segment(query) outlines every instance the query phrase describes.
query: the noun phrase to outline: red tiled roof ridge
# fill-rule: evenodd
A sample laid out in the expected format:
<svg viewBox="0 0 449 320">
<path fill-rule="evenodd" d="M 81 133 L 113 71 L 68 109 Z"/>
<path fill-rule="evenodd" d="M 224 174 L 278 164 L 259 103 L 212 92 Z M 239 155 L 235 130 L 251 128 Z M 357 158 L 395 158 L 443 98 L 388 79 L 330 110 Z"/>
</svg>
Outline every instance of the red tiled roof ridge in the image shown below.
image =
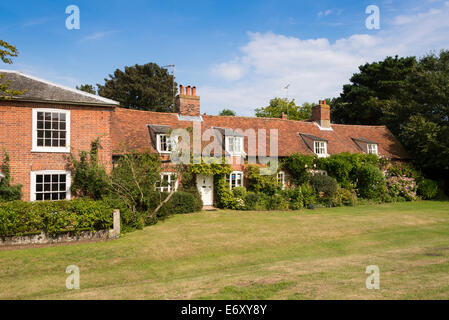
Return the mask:
<svg viewBox="0 0 449 320">
<path fill-rule="evenodd" d="M 332 123 L 331 126 L 338 126 L 355 127 L 372 128 L 387 128 L 387 126 L 385 125 L 365 125 L 347 124 L 336 124 Z"/>
</svg>

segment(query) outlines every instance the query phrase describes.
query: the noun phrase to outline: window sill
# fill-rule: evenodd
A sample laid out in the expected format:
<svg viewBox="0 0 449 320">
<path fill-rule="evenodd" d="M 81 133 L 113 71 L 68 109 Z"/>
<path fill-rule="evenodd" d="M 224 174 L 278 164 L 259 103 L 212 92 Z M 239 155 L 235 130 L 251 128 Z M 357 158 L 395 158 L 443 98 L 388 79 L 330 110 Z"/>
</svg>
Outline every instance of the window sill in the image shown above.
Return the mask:
<svg viewBox="0 0 449 320">
<path fill-rule="evenodd" d="M 62 149 L 44 148 L 40 149 L 33 149 L 32 148 L 31 153 L 70 153 L 70 149 L 65 149 L 67 148 Z"/>
</svg>

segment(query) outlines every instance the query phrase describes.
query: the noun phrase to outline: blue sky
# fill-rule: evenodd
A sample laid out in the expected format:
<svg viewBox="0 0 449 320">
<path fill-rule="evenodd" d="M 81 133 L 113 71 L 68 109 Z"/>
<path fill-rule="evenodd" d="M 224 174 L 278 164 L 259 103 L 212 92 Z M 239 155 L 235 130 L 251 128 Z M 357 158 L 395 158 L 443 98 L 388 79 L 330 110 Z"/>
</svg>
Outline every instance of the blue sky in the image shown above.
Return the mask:
<svg viewBox="0 0 449 320">
<path fill-rule="evenodd" d="M 255 107 L 267 104 L 271 97 L 286 96 L 285 85 L 290 83 L 289 96 L 300 103 L 338 95 L 342 86 L 362 63 L 382 59 L 388 55 L 422 55 L 430 51 L 449 47 L 449 2 L 434 0 L 408 1 L 221 1 L 74 1 L 16 1 L 0 2 L 0 38 L 18 47 L 20 55 L 11 66 L 0 65 L 3 69 L 14 69 L 71 87 L 81 83 L 100 84 L 108 74 L 127 65 L 155 62 L 160 65 L 175 64 L 177 83 L 196 85 L 202 100 L 202 111 L 213 115 L 226 106 L 233 109 L 240 115 L 251 115 Z M 365 26 L 365 8 L 372 3 L 380 8 L 381 30 L 368 30 Z M 66 15 L 65 8 L 69 5 L 77 5 L 80 9 L 81 30 L 67 30 L 65 26 Z"/>
</svg>

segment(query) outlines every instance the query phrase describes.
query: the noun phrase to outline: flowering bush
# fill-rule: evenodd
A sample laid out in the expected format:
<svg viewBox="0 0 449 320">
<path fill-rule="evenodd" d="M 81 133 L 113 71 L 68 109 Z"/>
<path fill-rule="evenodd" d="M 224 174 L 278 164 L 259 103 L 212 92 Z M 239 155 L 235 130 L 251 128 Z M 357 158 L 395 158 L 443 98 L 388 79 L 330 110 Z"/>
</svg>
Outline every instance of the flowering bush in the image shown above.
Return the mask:
<svg viewBox="0 0 449 320">
<path fill-rule="evenodd" d="M 417 195 L 416 191 L 417 189 L 417 185 L 415 179 L 410 177 L 402 176 L 391 176 L 387 178 L 387 186 L 388 192 L 393 198 L 397 199 L 400 197 L 402 197 L 409 201 L 417 200 Z"/>
</svg>

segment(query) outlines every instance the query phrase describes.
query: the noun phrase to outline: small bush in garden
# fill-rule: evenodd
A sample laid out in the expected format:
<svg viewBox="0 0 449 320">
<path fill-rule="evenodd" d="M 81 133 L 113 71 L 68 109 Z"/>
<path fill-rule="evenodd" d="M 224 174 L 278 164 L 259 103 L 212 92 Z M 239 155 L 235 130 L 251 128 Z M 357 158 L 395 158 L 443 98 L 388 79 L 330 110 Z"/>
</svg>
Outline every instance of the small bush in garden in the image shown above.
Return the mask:
<svg viewBox="0 0 449 320">
<path fill-rule="evenodd" d="M 267 209 L 272 210 L 288 210 L 289 208 L 289 204 L 286 198 L 281 194 L 278 193 L 273 195 L 270 198 L 269 205 Z"/>
<path fill-rule="evenodd" d="M 233 191 L 234 197 L 244 199 L 246 195 L 247 192 L 245 187 L 234 187 L 232 191 Z"/>
<path fill-rule="evenodd" d="M 434 199 L 438 195 L 439 189 L 438 184 L 436 181 L 428 179 L 422 179 L 418 184 L 418 194 L 422 196 L 423 198 L 424 199 L 429 200 Z"/>
<path fill-rule="evenodd" d="M 255 210 L 257 206 L 258 200 L 258 194 L 257 194 L 254 192 L 247 192 L 245 198 L 245 209 L 248 210 Z"/>
<path fill-rule="evenodd" d="M 361 167 L 357 170 L 357 179 L 358 181 L 357 186 L 359 195 L 363 198 L 375 200 L 381 199 L 385 196 L 386 192 L 386 183 L 385 178 L 382 172 L 374 165 L 369 164 Z"/>
<path fill-rule="evenodd" d="M 342 188 L 338 188 L 334 198 L 333 201 L 334 206 L 343 206 L 341 205 L 348 206 L 355 206 L 357 203 L 357 196 L 355 192 L 347 189 Z"/>
<path fill-rule="evenodd" d="M 260 166 L 252 165 L 248 165 L 245 171 L 245 177 L 249 192 L 250 191 L 257 192 L 262 192 L 266 194 L 270 195 L 274 194 L 281 189 L 277 182 L 276 175 L 260 175 Z"/>
<path fill-rule="evenodd" d="M 297 153 L 292 155 L 285 160 L 284 166 L 290 173 L 294 183 L 297 185 L 300 185 L 307 182 L 310 176 L 309 170 L 314 168 L 316 164 L 317 158 L 314 156 L 308 155 L 304 155 Z"/>
<path fill-rule="evenodd" d="M 303 200 L 303 206 L 308 208 L 311 205 L 313 205 L 317 203 L 317 194 L 314 189 L 310 184 L 304 184 L 298 187 L 299 188 L 300 188 L 302 194 Z"/>
<path fill-rule="evenodd" d="M 416 182 L 414 178 L 410 178 L 403 176 L 392 176 L 387 178 L 386 182 L 389 195 L 394 199 L 403 198 L 409 201 L 416 200 L 417 196 L 416 189 L 417 189 Z"/>
<path fill-rule="evenodd" d="M 315 175 L 310 178 L 310 183 L 316 192 L 321 196 L 327 199 L 331 198 L 336 194 L 338 185 L 335 179 L 329 176 L 323 175 Z"/>
<path fill-rule="evenodd" d="M 172 214 L 181 214 L 190 213 L 198 211 L 198 207 L 197 200 L 193 194 L 188 192 L 182 191 L 176 191 L 173 195 L 168 201 L 168 202 L 164 204 L 158 213 L 158 217 L 162 218 L 168 216 Z"/>
<path fill-rule="evenodd" d="M 289 208 L 292 210 L 299 210 L 303 208 L 304 206 L 304 198 L 302 192 L 302 188 L 300 187 L 296 187 L 298 188 L 295 188 L 284 191 L 285 195 L 288 200 L 289 204 Z"/>
</svg>

